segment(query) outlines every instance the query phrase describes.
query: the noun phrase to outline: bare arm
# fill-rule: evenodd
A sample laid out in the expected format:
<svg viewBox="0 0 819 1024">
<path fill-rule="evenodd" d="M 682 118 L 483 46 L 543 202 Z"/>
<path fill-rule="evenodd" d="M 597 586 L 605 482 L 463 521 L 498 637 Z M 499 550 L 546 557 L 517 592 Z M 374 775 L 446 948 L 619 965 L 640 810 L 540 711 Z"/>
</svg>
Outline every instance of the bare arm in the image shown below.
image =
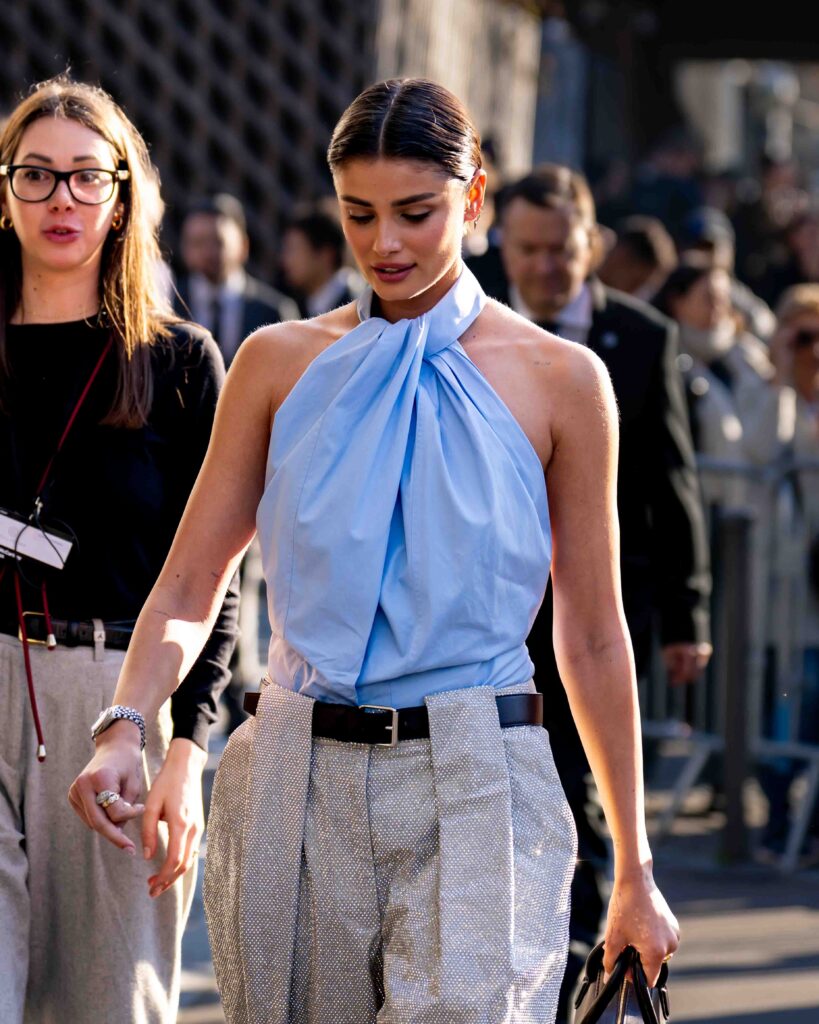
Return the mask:
<svg viewBox="0 0 819 1024">
<path fill-rule="evenodd" d="M 126 656 L 115 695 L 116 702 L 137 708 L 147 717 L 153 717 L 188 672 L 210 632 L 232 576 L 254 534 L 256 509 L 262 493 L 271 422 L 270 373 L 264 365 L 271 349 L 264 339 L 251 338 L 241 347 L 219 399 L 210 445 L 164 566 L 137 620 L 133 641 Z"/>
<path fill-rule="evenodd" d="M 116 689 L 114 702 L 138 709 L 150 721 L 190 669 L 210 633 L 231 578 L 255 530 L 255 512 L 262 493 L 272 417 L 279 398 L 277 391 L 292 374 L 286 345 L 280 345 L 276 333 L 287 328 L 267 328 L 243 344 L 235 360 L 219 400 L 209 448 L 162 571 L 139 616 Z M 123 833 L 122 824 L 143 810 L 136 802 L 140 788 L 139 732 L 133 723 L 121 719 L 98 737 L 96 755 L 71 788 L 69 800 L 86 823 L 118 846 L 133 853 L 133 842 Z M 107 814 L 95 804 L 96 793 L 108 787 L 123 796 Z"/>
<path fill-rule="evenodd" d="M 653 883 L 651 854 L 645 829 L 640 730 L 634 663 L 621 600 L 619 537 L 616 503 L 618 424 L 614 395 L 604 365 L 588 351 L 573 350 L 560 372 L 564 377 L 555 409 L 552 456 L 547 471 L 553 537 L 554 643 L 558 667 L 599 792 L 614 843 L 615 882 L 606 935 L 606 969 L 610 970 L 619 950 L 628 942 L 640 949 L 650 981 L 656 978 L 662 957 L 676 948 L 679 939 L 676 922 Z"/>
</svg>

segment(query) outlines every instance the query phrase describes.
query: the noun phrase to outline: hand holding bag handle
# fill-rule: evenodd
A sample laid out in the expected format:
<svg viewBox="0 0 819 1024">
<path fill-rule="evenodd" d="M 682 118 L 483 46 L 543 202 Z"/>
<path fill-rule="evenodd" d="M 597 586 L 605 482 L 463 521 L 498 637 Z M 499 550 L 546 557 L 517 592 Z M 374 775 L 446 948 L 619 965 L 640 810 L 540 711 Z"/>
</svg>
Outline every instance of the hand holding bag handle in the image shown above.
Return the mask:
<svg viewBox="0 0 819 1024">
<path fill-rule="evenodd" d="M 603 982 L 603 943 L 599 943 L 590 953 L 586 963 L 584 979 L 575 1001 L 576 1015 L 574 1024 L 660 1024 L 660 1020 L 667 1021 L 671 1015 L 667 990 L 668 968 L 667 963 L 662 964 L 656 987 L 652 989 L 648 985 L 639 954 L 633 947 L 627 946 L 618 957 L 611 975 L 607 981 Z M 632 977 L 627 976 L 631 967 Z"/>
</svg>

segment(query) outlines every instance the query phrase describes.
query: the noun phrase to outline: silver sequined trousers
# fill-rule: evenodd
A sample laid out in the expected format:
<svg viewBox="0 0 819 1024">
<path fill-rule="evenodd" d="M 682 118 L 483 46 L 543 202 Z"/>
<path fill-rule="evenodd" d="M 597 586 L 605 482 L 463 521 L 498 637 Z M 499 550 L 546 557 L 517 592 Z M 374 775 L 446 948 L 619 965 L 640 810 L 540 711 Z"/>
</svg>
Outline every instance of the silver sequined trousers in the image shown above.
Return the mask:
<svg viewBox="0 0 819 1024">
<path fill-rule="evenodd" d="M 567 952 L 570 887 L 576 852 L 575 829 L 554 765 L 546 731 L 533 725 L 500 730 L 493 688 L 482 686 L 429 696 L 430 739 L 401 742 L 394 749 L 311 738 L 312 700 L 269 683 L 262 692 L 257 715 L 233 733 L 217 773 L 211 807 L 205 881 L 205 904 L 217 978 L 228 1024 L 553 1024 Z M 534 689 L 529 683 L 504 692 Z"/>
</svg>

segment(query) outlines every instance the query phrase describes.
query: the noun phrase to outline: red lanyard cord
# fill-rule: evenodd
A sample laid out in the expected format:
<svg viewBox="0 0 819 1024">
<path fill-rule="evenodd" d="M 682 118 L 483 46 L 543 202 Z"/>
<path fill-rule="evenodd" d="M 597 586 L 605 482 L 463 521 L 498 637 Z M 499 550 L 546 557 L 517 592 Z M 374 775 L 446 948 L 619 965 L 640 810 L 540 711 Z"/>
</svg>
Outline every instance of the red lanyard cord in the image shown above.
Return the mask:
<svg viewBox="0 0 819 1024">
<path fill-rule="evenodd" d="M 37 498 L 39 497 L 50 475 L 55 460 L 60 452 L 91 387 L 92 386 L 113 343 L 113 339 L 110 336 L 82 392 L 79 397 L 63 431 L 56 448 L 44 471 L 36 491 Z"/>
<path fill-rule="evenodd" d="M 44 762 L 46 758 L 46 749 L 35 691 L 20 583 L 20 571 L 18 565 L 14 562 L 14 583 L 20 638 L 22 642 L 28 693 L 38 743 L 37 754 L 38 761 Z M 110 336 L 97 362 L 71 413 L 54 452 L 43 473 L 36 491 L 36 502 L 40 503 L 42 492 L 50 476 L 54 463 L 66 440 L 93 384 L 113 344 L 113 338 Z M 46 583 L 42 582 L 41 590 L 42 602 L 47 634 L 47 649 L 52 651 L 56 646 L 48 604 Z M 6 566 L 1 566 L 0 571 L 0 583 L 5 575 Z"/>
<path fill-rule="evenodd" d="M 14 574 L 14 582 L 20 632 L 20 636 L 22 641 L 29 699 L 35 726 L 38 744 L 37 755 L 38 761 L 42 763 L 46 758 L 46 751 L 43 732 L 34 687 L 33 676 L 22 601 L 20 582 L 20 575 L 17 570 Z"/>
</svg>

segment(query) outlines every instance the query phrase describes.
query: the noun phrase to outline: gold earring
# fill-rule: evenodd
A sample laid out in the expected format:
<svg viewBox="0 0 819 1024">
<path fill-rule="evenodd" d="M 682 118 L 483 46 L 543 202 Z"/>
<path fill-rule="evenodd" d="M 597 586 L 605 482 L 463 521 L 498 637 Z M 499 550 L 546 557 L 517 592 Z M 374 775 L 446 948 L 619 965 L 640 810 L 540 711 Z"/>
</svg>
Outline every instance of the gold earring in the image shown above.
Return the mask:
<svg viewBox="0 0 819 1024">
<path fill-rule="evenodd" d="M 117 211 L 111 221 L 111 227 L 113 231 L 118 231 L 122 228 L 124 219 L 122 213 Z"/>
<path fill-rule="evenodd" d="M 10 217 L 5 214 L 0 215 L 0 230 L 7 231 L 11 230 L 13 223 Z"/>
</svg>

